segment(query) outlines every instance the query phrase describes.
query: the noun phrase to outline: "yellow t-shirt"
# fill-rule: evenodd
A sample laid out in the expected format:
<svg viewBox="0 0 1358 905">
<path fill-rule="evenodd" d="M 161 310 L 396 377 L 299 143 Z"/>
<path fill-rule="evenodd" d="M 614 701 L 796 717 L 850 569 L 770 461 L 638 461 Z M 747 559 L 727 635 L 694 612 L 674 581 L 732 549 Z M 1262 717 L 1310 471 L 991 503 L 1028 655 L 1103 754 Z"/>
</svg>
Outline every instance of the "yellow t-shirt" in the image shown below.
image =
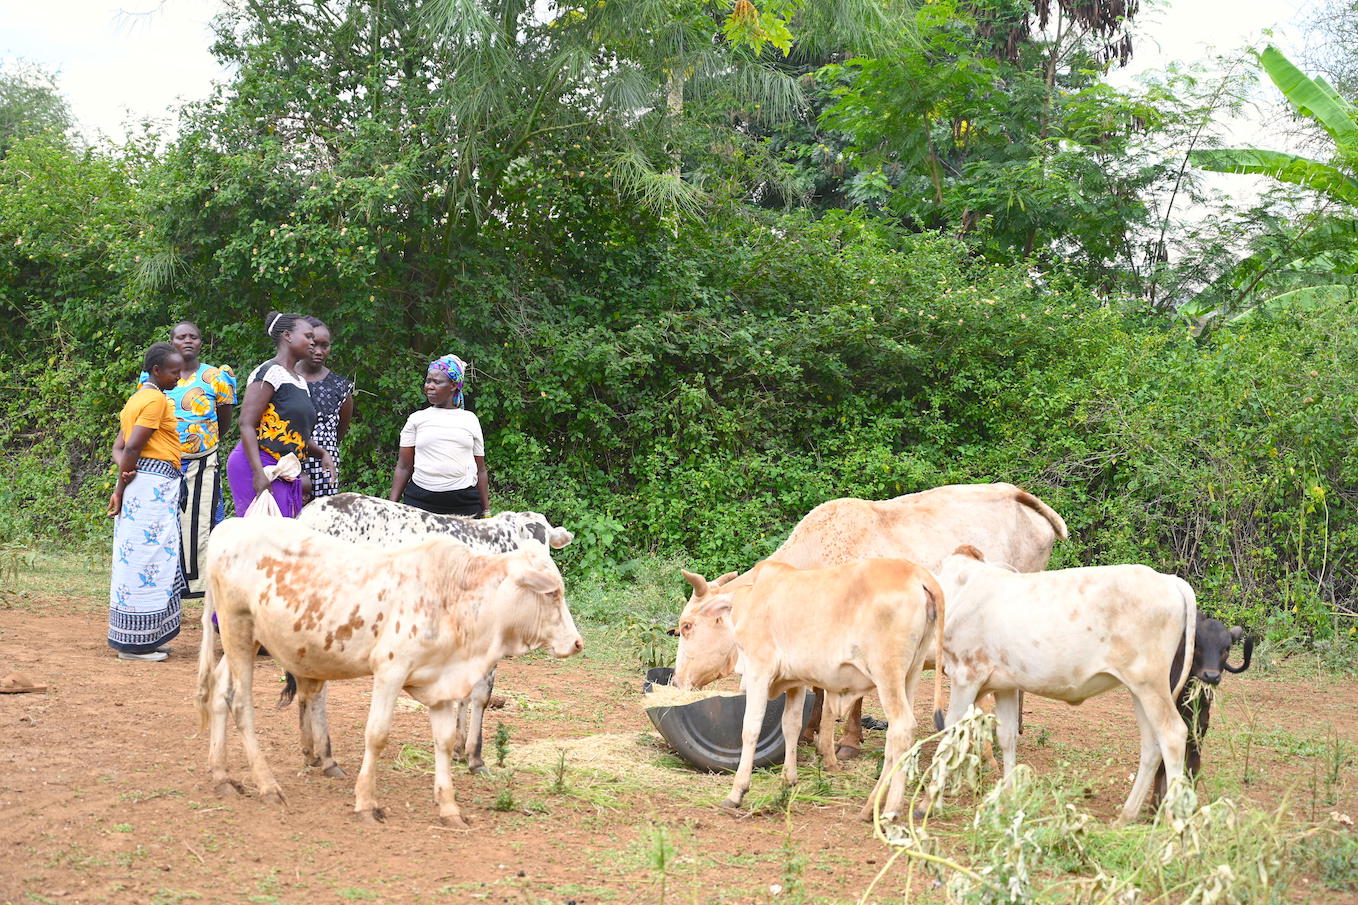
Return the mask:
<svg viewBox="0 0 1358 905">
<path fill-rule="evenodd" d="M 154 431 L 144 447 L 140 457 L 168 461 L 180 467 L 181 446 L 178 435 L 174 403 L 160 390 L 142 386 L 130 397 L 120 413 L 120 422 L 125 444 L 134 426 L 150 427 Z"/>
</svg>

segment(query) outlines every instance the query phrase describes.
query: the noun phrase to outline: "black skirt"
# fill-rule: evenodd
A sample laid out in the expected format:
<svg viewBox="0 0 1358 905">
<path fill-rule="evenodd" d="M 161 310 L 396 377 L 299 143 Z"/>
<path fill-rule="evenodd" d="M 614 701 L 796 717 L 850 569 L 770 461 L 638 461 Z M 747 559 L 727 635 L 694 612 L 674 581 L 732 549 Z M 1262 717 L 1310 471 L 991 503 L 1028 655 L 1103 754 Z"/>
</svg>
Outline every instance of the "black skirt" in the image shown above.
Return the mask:
<svg viewBox="0 0 1358 905">
<path fill-rule="evenodd" d="M 426 490 L 412 481 L 407 484 L 402 501 L 406 504 L 434 514 L 447 515 L 476 516 L 482 512 L 480 495 L 476 485 L 456 490 L 440 492 Z"/>
</svg>

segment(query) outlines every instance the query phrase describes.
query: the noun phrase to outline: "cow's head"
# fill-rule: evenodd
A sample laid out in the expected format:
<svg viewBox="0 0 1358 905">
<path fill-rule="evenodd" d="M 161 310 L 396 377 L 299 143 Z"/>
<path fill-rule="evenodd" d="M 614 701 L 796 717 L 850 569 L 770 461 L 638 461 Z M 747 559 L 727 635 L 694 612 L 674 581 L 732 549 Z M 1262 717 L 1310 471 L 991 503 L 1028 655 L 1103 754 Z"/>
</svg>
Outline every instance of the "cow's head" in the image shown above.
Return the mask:
<svg viewBox="0 0 1358 905">
<path fill-rule="evenodd" d="M 545 647 L 556 657 L 563 658 L 582 651 L 584 644 L 565 601 L 563 580 L 546 546 L 535 541 L 530 541 L 510 555 L 507 579 L 500 584 L 494 605 L 508 620 L 508 632 L 525 646 L 521 652 Z"/>
<path fill-rule="evenodd" d="M 678 629 L 679 641 L 673 682 L 678 688 L 697 689 L 735 672 L 738 651 L 731 621 L 731 609 L 736 588 L 730 585 L 738 574 L 732 571 L 710 583 L 702 575 L 680 570 L 694 590 L 681 615 Z M 749 583 L 741 582 L 740 587 L 746 587 Z"/>
<path fill-rule="evenodd" d="M 1253 638 L 1245 637 L 1243 626 L 1228 627 L 1216 618 L 1199 618 L 1196 625 L 1192 674 L 1200 681 L 1213 686 L 1219 684 L 1223 670 L 1233 673 L 1244 672 L 1249 666 L 1252 654 Z M 1232 667 L 1228 662 L 1231 647 L 1243 638 L 1243 661 L 1239 667 Z"/>
<path fill-rule="evenodd" d="M 540 543 L 546 544 L 553 549 L 562 549 L 573 541 L 573 533 L 563 527 L 552 526 L 546 517 L 540 513 L 530 512 L 522 512 L 517 526 L 521 540 L 534 540 Z"/>
</svg>

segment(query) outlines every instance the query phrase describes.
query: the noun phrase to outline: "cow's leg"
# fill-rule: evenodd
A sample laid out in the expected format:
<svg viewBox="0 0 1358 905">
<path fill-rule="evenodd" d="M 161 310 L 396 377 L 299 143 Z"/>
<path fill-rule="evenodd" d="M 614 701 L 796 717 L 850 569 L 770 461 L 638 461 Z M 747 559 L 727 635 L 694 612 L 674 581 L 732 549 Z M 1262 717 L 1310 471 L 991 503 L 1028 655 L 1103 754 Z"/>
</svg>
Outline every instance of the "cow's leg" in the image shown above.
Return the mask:
<svg viewBox="0 0 1358 905">
<path fill-rule="evenodd" d="M 480 774 L 489 774 L 482 758 L 482 750 L 484 714 L 493 692 L 496 670 L 492 669 L 482 680 L 477 683 L 468 702 L 467 724 L 463 742 L 465 746 L 467 766 L 470 772 Z M 459 712 L 459 724 L 461 721 L 461 712 Z"/>
<path fill-rule="evenodd" d="M 1020 706 L 1020 699 L 1018 690 L 995 691 L 995 714 L 997 722 L 997 730 L 1003 761 L 1003 775 L 1006 779 L 1011 775 L 1016 764 L 1017 741 L 1019 732 L 1018 725 Z"/>
<path fill-rule="evenodd" d="M 375 790 L 375 773 L 376 761 L 386 746 L 396 702 L 405 680 L 405 671 L 387 671 L 374 674 L 371 704 L 365 732 L 365 752 L 355 790 L 355 813 L 364 822 L 376 822 L 386 819 L 383 810 L 377 806 Z"/>
<path fill-rule="evenodd" d="M 948 708 L 945 720 L 945 726 L 952 726 L 961 720 L 976 702 L 981 684 L 950 663 L 947 673 L 951 679 Z"/>
<path fill-rule="evenodd" d="M 823 730 L 816 735 L 816 746 L 821 758 L 823 769 L 832 772 L 842 769 L 835 752 L 836 723 L 839 718 L 842 699 L 840 695 L 822 690 L 817 703 L 823 698 L 822 719 Z"/>
<path fill-rule="evenodd" d="M 1172 782 L 1173 778 L 1184 774 L 1184 757 L 1187 729 L 1167 695 L 1147 684 L 1130 688 L 1141 733 L 1142 748 L 1140 761 L 1129 797 L 1115 824 L 1122 825 L 1132 822 L 1138 817 L 1158 768 L 1163 760 L 1167 779 Z"/>
<path fill-rule="evenodd" d="M 331 740 L 329 735 L 327 709 L 328 685 L 323 683 L 312 708 L 312 733 L 318 746 L 323 774 L 335 778 L 344 778 L 346 774 L 333 757 Z"/>
<path fill-rule="evenodd" d="M 324 681 L 296 676 L 300 733 L 305 763 L 309 766 L 322 768 L 324 775 L 343 778 L 344 772 L 334 760 L 329 735 L 326 702 L 328 687 Z"/>
<path fill-rule="evenodd" d="M 768 702 L 770 680 L 764 677 L 753 677 L 746 675 L 745 711 L 742 729 L 742 752 L 730 795 L 723 803 L 724 807 L 735 808 L 739 806 L 751 783 L 754 754 Z"/>
<path fill-rule="evenodd" d="M 844 719 L 845 731 L 840 741 L 837 753 L 838 757 L 844 759 L 851 759 L 858 756 L 861 747 L 862 731 L 861 723 L 862 713 L 862 697 L 855 698 Z"/>
<path fill-rule="evenodd" d="M 429 708 L 429 716 L 435 751 L 435 797 L 439 808 L 440 822 L 446 826 L 466 828 L 467 824 L 457 805 L 451 777 L 451 764 L 453 759 L 460 705 L 453 702 L 443 702 Z"/>
<path fill-rule="evenodd" d="M 797 744 L 793 740 L 797 738 L 800 727 L 806 689 L 802 686 L 788 690 L 782 720 L 782 731 L 785 744 L 785 755 L 783 773 L 784 782 L 789 785 L 797 783 Z"/>
<path fill-rule="evenodd" d="M 210 732 L 209 763 L 214 790 L 219 796 L 235 796 L 245 791 L 240 783 L 230 778 L 227 763 L 226 741 L 229 711 L 231 707 L 233 692 L 229 664 L 223 657 L 217 664 L 212 680 L 212 689 L 210 703 Z"/>
<path fill-rule="evenodd" d="M 993 745 L 987 741 L 982 752 L 982 756 L 990 768 L 996 770 L 1000 770 L 1000 765 L 994 756 Z M 983 713 L 994 714 L 996 709 L 994 695 L 988 694 L 981 697 L 977 705 Z M 1019 700 L 1020 714 L 1022 707 L 1022 693 L 1020 692 Z M 1023 728 L 1019 726 L 1020 734 Z"/>
<path fill-rule="evenodd" d="M 452 757 L 460 761 L 466 761 L 465 744 L 467 735 L 471 704 L 469 698 L 457 702 L 454 732 L 451 741 Z"/>
<path fill-rule="evenodd" d="M 229 660 L 233 688 L 231 704 L 233 716 L 242 736 L 243 745 L 262 800 L 275 804 L 284 805 L 285 801 L 282 791 L 268 764 L 255 732 L 252 690 L 254 662 L 258 645 L 253 638 L 252 624 L 247 621 L 242 624 L 228 620 L 222 620 L 221 628 L 224 660 Z"/>
<path fill-rule="evenodd" d="M 903 771 L 893 769 L 897 760 L 909 750 L 915 724 L 912 701 L 912 684 L 905 664 L 887 663 L 879 672 L 878 691 L 888 723 L 885 753 L 882 770 L 872 792 L 860 815 L 863 820 L 872 820 L 874 801 L 886 782 L 885 795 L 881 811 L 883 819 L 891 819 L 900 813 L 904 800 L 905 777 Z M 918 668 L 913 673 L 918 678 Z"/>
<path fill-rule="evenodd" d="M 800 734 L 800 743 L 811 743 L 817 740 L 824 713 L 824 704 L 827 698 L 827 692 L 823 689 L 816 688 L 812 690 L 816 693 L 810 718 L 806 726 Z M 831 736 L 833 737 L 833 730 Z"/>
</svg>

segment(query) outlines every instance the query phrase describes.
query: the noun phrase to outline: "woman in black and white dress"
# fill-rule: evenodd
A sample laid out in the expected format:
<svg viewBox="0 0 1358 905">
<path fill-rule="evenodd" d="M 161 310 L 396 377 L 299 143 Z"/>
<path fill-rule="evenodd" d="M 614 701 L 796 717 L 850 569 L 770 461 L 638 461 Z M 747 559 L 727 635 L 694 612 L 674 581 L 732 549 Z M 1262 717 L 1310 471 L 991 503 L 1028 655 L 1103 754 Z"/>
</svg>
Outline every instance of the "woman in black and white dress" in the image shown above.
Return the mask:
<svg viewBox="0 0 1358 905">
<path fill-rule="evenodd" d="M 327 325 L 318 318 L 310 316 L 304 318 L 314 329 L 313 349 L 311 355 L 298 363 L 297 373 L 306 380 L 316 414 L 316 422 L 312 436 L 319 446 L 329 452 L 338 473 L 340 459 L 339 445 L 347 432 L 352 418 L 354 403 L 354 381 L 329 369 L 326 364 L 332 350 L 332 335 Z M 317 459 L 308 457 L 303 463 L 304 474 L 308 480 L 310 497 L 315 498 L 339 493 L 338 483 Z"/>
</svg>

